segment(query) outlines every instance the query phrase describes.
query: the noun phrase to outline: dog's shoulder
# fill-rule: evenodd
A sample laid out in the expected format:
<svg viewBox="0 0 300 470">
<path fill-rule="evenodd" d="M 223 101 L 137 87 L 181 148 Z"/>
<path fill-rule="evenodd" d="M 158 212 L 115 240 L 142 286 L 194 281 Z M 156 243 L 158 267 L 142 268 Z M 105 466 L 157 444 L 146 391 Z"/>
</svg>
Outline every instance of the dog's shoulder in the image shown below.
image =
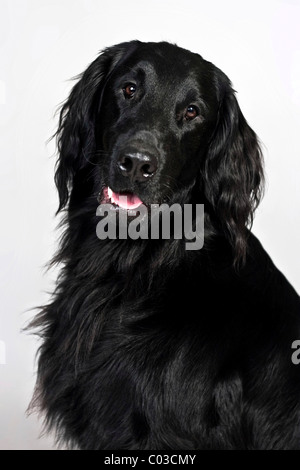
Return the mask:
<svg viewBox="0 0 300 470">
<path fill-rule="evenodd" d="M 287 304 L 294 311 L 300 316 L 300 297 L 288 280 L 275 264 L 259 240 L 253 233 L 249 231 L 247 241 L 247 254 L 244 263 L 238 266 L 234 266 L 232 259 L 232 254 L 229 245 L 225 239 L 216 240 L 215 249 L 208 253 L 208 273 L 213 282 L 220 284 L 224 284 L 237 290 L 247 291 L 259 298 L 268 300 L 273 305 Z"/>
<path fill-rule="evenodd" d="M 201 303 L 207 305 L 207 307 L 222 324 L 223 316 L 241 332 L 242 331 L 249 336 L 254 332 L 259 335 L 271 336 L 276 329 L 279 338 L 288 337 L 289 344 L 300 336 L 300 297 L 281 271 L 277 268 L 271 258 L 255 235 L 249 231 L 248 236 L 248 248 L 245 263 L 238 267 L 234 266 L 232 259 L 232 254 L 228 243 L 223 239 L 216 240 L 215 249 L 206 254 L 207 261 L 204 274 L 200 280 L 203 285 Z"/>
<path fill-rule="evenodd" d="M 248 253 L 245 265 L 241 270 L 240 277 L 241 284 L 246 286 L 263 299 L 268 302 L 268 305 L 278 310 L 283 310 L 287 316 L 292 315 L 296 315 L 300 322 L 300 297 L 282 272 L 276 266 L 258 239 L 253 233 L 249 232 L 248 243 Z"/>
</svg>

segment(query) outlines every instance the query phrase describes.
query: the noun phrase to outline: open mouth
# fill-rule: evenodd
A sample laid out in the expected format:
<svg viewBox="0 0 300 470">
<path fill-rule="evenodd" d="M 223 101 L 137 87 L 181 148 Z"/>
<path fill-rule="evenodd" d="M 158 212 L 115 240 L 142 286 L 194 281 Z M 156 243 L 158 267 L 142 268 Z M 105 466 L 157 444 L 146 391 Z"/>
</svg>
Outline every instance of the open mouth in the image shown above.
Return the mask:
<svg viewBox="0 0 300 470">
<path fill-rule="evenodd" d="M 138 208 L 143 203 L 140 198 L 136 195 L 132 193 L 128 192 L 118 193 L 114 192 L 111 188 L 107 187 L 105 187 L 103 191 L 104 201 L 106 203 L 110 203 L 116 206 L 126 210 L 130 210 Z"/>
</svg>

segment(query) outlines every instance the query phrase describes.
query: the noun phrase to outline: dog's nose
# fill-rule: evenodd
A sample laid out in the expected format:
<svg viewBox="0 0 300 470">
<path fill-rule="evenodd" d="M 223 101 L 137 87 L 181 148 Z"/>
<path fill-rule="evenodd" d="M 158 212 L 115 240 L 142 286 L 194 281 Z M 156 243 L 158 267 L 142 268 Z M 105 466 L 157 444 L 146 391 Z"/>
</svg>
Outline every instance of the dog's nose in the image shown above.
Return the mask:
<svg viewBox="0 0 300 470">
<path fill-rule="evenodd" d="M 120 155 L 117 162 L 117 165 L 123 175 L 127 177 L 130 177 L 133 182 L 142 182 L 153 176 L 157 170 L 157 166 L 158 166 L 156 157 L 154 155 L 139 153 L 125 153 Z"/>
</svg>

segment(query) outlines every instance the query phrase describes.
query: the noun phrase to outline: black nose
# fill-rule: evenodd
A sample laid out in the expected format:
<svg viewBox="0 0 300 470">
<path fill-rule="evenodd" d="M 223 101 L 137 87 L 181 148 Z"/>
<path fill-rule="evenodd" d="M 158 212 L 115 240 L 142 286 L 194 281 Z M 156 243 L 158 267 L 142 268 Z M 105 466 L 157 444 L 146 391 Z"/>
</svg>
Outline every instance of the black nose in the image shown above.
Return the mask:
<svg viewBox="0 0 300 470">
<path fill-rule="evenodd" d="M 117 165 L 121 171 L 122 174 L 127 177 L 130 177 L 133 182 L 142 182 L 153 176 L 157 170 L 157 160 L 154 155 L 139 153 L 125 153 L 120 155 L 117 162 Z"/>
</svg>

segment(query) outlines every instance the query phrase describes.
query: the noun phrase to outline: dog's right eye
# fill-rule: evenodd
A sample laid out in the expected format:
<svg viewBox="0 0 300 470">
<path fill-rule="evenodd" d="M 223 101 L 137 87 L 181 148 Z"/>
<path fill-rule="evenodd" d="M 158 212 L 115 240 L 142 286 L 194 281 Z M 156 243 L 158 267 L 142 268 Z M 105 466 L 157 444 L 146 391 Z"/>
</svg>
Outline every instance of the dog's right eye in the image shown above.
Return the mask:
<svg viewBox="0 0 300 470">
<path fill-rule="evenodd" d="M 128 99 L 132 98 L 135 93 L 137 88 L 135 84 L 129 83 L 123 89 L 123 93 L 125 98 Z"/>
</svg>

